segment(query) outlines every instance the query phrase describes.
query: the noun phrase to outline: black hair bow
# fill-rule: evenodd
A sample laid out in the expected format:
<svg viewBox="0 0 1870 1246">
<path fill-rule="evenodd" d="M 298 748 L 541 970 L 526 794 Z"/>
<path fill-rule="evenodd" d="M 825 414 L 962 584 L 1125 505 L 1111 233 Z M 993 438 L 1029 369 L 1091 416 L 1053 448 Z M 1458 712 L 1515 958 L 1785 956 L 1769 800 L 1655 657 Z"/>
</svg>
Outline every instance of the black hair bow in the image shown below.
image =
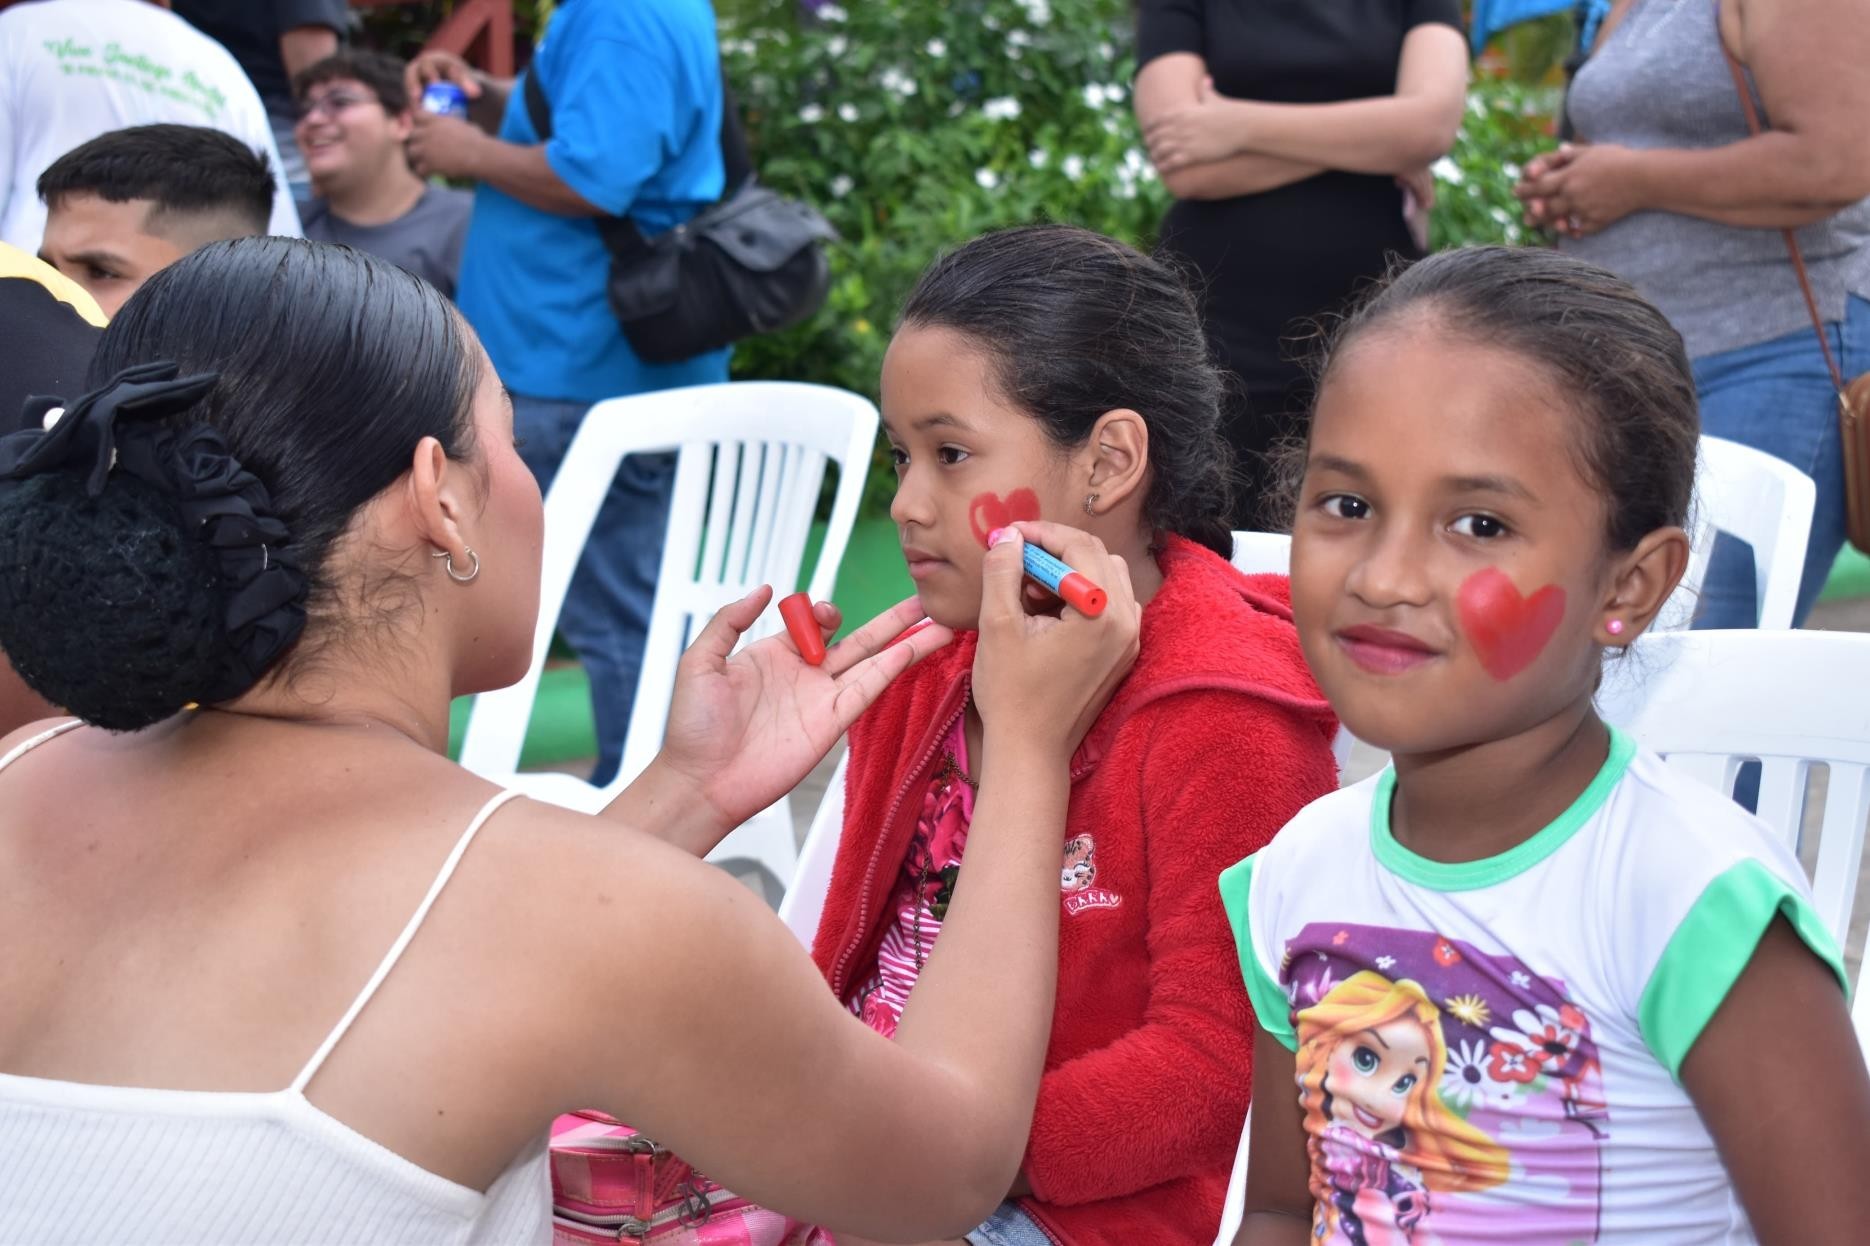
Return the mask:
<svg viewBox="0 0 1870 1246">
<path fill-rule="evenodd" d="M 239 464 L 217 431 L 201 422 L 176 426 L 161 421 L 189 410 L 219 379 L 213 372 L 178 378 L 177 364 L 156 362 L 126 368 L 105 385 L 69 405 L 46 430 L 32 427 L 0 437 L 0 484 L 54 471 L 84 472 L 86 493 L 98 497 L 114 470 L 139 479 L 171 498 L 180 513 L 184 530 L 207 545 L 219 574 L 226 642 L 215 673 L 196 698 L 204 703 L 228 700 L 248 690 L 298 637 L 304 626 L 307 582 L 295 559 L 283 551 L 290 537 L 264 484 Z M 29 424 L 39 424 L 61 404 L 59 398 L 28 398 L 24 410 Z"/>
</svg>

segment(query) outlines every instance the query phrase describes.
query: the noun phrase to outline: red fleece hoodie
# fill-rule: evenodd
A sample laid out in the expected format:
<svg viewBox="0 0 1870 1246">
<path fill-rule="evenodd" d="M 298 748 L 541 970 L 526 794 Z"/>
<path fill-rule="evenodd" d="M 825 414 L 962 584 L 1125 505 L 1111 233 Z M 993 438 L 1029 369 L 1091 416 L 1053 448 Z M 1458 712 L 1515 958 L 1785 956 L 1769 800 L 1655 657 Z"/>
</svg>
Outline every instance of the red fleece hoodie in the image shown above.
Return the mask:
<svg viewBox="0 0 1870 1246">
<path fill-rule="evenodd" d="M 1215 881 L 1221 870 L 1261 848 L 1297 811 L 1338 784 L 1330 743 L 1337 725 L 1301 657 L 1284 577 L 1244 577 L 1217 554 L 1172 537 L 1159 557 L 1164 585 L 1143 613 L 1140 657 L 1074 756 L 1064 859 L 1059 966 L 1055 1019 L 1024 1169 L 1035 1194 L 1021 1205 L 1064 1246 L 1208 1243 L 1216 1230 L 1250 1086 L 1253 1021 Z M 813 956 L 840 1000 L 870 971 L 888 921 L 887 900 L 903 863 L 941 742 L 965 707 L 976 636 L 968 634 L 900 677 L 851 730 L 845 823 Z"/>
</svg>

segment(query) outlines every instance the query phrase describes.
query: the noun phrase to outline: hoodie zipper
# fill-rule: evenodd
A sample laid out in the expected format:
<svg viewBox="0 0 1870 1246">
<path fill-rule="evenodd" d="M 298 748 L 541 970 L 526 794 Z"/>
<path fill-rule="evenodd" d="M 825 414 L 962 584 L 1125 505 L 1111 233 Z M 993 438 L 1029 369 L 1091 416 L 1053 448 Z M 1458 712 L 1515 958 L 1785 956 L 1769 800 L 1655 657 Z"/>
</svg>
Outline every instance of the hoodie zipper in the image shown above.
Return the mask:
<svg viewBox="0 0 1870 1246">
<path fill-rule="evenodd" d="M 864 885 L 859 897 L 855 929 L 862 933 L 855 942 L 847 941 L 833 969 L 832 984 L 837 998 L 843 1002 L 850 986 L 845 977 L 850 959 L 868 939 L 868 923 L 878 864 L 906 795 L 913 789 L 964 713 L 969 702 L 972 677 L 962 676 L 960 702 L 944 725 L 934 734 L 928 747 L 900 787 L 882 823 L 884 833 L 878 836 L 866 870 Z"/>
</svg>

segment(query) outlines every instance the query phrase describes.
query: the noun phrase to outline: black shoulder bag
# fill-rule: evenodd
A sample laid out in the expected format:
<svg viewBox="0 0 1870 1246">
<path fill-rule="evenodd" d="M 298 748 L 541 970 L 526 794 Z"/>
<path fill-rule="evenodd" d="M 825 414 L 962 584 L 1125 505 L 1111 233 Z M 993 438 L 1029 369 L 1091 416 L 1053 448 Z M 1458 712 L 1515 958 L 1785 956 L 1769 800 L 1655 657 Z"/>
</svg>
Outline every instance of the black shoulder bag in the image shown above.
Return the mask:
<svg viewBox="0 0 1870 1246">
<path fill-rule="evenodd" d="M 596 224 L 611 257 L 607 294 L 613 311 L 634 352 L 648 363 L 672 363 L 721 348 L 745 337 L 786 328 L 809 317 L 823 304 L 831 281 L 823 244 L 838 237 L 826 219 L 811 207 L 785 198 L 756 182 L 734 100 L 723 78 L 723 109 L 720 142 L 726 177 L 723 196 L 685 224 L 647 238 L 627 216 L 599 217 Z M 539 142 L 552 137 L 551 108 L 535 72 L 524 73 L 524 101 Z"/>
</svg>

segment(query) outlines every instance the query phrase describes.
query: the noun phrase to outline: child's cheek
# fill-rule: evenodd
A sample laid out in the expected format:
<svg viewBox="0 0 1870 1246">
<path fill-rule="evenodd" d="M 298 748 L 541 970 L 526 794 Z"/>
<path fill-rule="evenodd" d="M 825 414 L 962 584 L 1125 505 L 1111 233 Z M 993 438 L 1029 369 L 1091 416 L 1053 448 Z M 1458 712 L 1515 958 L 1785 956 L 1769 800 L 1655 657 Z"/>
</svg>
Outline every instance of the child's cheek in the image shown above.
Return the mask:
<svg viewBox="0 0 1870 1246">
<path fill-rule="evenodd" d="M 1040 517 L 1039 501 L 1034 489 L 1024 487 L 1015 489 L 1002 496 L 992 492 L 983 492 L 972 499 L 969 508 L 970 529 L 981 547 L 986 549 L 988 536 L 992 532 L 1018 521 L 1037 521 Z"/>
<path fill-rule="evenodd" d="M 1461 624 L 1483 667 L 1495 680 L 1506 681 L 1524 670 L 1540 656 L 1564 618 L 1566 597 L 1563 588 L 1549 584 L 1526 597 L 1499 568 L 1485 568 L 1469 576 L 1458 590 L 1457 605 Z"/>
</svg>

